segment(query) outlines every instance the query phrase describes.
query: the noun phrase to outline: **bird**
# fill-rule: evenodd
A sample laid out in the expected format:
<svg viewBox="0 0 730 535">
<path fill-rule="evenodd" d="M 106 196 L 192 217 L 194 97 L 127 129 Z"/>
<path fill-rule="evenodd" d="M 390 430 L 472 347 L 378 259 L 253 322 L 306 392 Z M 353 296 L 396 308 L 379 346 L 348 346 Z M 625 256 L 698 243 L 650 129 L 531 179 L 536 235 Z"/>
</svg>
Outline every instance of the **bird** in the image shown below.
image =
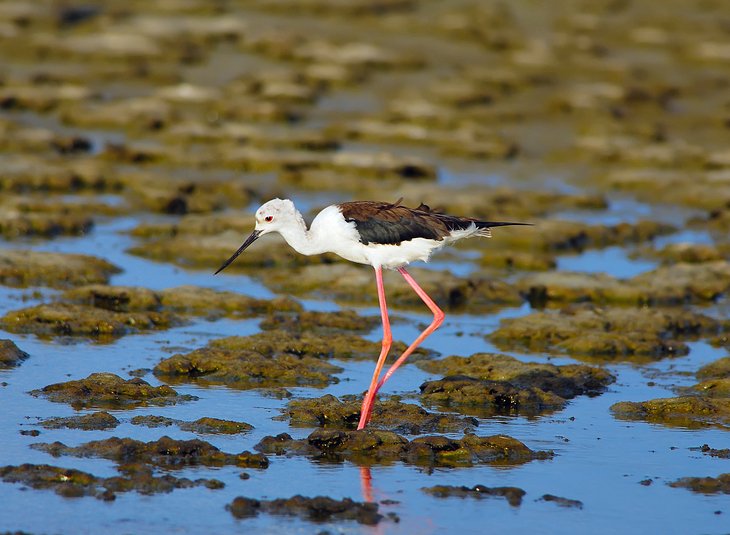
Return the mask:
<svg viewBox="0 0 730 535">
<path fill-rule="evenodd" d="M 349 261 L 374 267 L 383 331 L 381 349 L 369 388 L 363 399 L 357 430 L 364 429 L 370 420 L 375 397 L 378 391 L 421 343 L 443 323 L 445 314 L 404 268 L 413 261 L 428 261 L 432 253 L 448 244 L 470 237 L 491 237 L 491 227 L 531 224 L 525 223 L 486 221 L 473 218 L 443 214 L 422 203 L 415 209 L 401 205 L 402 198 L 394 203 L 377 201 L 353 201 L 330 205 L 321 210 L 308 228 L 302 215 L 291 200 L 275 198 L 261 205 L 255 213 L 255 228 L 235 253 L 216 271 L 216 275 L 230 265 L 241 253 L 262 236 L 276 232 L 297 252 L 304 255 L 333 253 Z M 382 370 L 392 345 L 392 337 L 383 282 L 383 269 L 397 270 L 434 315 L 432 322 L 401 355 L 381 377 Z"/>
</svg>

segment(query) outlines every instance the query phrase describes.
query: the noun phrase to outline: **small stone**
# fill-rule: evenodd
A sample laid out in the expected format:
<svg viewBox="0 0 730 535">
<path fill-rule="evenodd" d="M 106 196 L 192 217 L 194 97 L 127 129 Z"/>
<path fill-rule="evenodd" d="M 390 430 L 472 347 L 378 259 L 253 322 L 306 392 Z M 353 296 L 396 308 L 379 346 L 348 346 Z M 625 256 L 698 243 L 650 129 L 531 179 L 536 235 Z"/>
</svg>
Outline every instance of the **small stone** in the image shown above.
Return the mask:
<svg viewBox="0 0 730 535">
<path fill-rule="evenodd" d="M 15 343 L 8 339 L 0 339 L 0 369 L 8 369 L 19 365 L 21 362 L 29 357 L 27 353 L 19 349 L 15 344 Z"/>
</svg>

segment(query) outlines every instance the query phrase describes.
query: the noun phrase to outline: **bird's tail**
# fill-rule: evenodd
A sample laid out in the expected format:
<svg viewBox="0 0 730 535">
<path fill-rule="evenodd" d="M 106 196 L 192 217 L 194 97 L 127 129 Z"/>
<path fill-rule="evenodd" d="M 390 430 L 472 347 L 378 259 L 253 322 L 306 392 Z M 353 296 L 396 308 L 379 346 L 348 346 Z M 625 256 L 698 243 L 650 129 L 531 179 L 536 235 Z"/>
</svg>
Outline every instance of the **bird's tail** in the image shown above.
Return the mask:
<svg viewBox="0 0 730 535">
<path fill-rule="evenodd" d="M 473 221 L 478 230 L 475 235 L 481 237 L 486 237 L 488 238 L 492 236 L 491 232 L 491 228 L 495 227 L 506 226 L 534 226 L 530 223 L 514 222 L 499 222 L 477 221 Z"/>
</svg>

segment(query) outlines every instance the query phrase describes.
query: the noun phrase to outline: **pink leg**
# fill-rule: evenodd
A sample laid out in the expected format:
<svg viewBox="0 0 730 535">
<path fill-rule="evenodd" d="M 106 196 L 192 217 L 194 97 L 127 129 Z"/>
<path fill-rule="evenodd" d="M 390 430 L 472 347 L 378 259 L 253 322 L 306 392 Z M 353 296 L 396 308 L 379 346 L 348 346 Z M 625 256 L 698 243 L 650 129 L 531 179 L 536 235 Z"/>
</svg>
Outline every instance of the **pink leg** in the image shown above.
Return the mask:
<svg viewBox="0 0 730 535">
<path fill-rule="evenodd" d="M 393 374 L 405 361 L 420 344 L 444 322 L 445 314 L 416 282 L 404 268 L 397 269 L 432 312 L 435 315 L 433 321 L 390 367 L 378 384 L 374 396 L 377 392 Z"/>
<path fill-rule="evenodd" d="M 443 323 L 445 314 L 416 282 L 404 268 L 398 268 L 398 270 L 405 279 L 428 307 L 434 315 L 433 321 L 390 367 L 385 374 L 382 379 L 378 382 L 373 391 L 368 393 L 373 399 L 378 391 L 393 374 L 405 361 L 420 344 Z M 370 412 L 364 413 L 364 411 L 361 415 L 360 425 L 359 429 L 363 428 L 370 417 Z M 372 403 L 367 409 L 372 410 Z"/>
<path fill-rule="evenodd" d="M 371 413 L 379 377 L 392 344 L 392 337 L 389 320 L 382 276 L 382 267 L 375 268 L 377 288 L 383 328 L 383 336 L 381 352 L 376 365 L 369 389 L 363 401 L 361 412 L 361 417 L 357 429 L 359 430 L 364 428 Z"/>
</svg>

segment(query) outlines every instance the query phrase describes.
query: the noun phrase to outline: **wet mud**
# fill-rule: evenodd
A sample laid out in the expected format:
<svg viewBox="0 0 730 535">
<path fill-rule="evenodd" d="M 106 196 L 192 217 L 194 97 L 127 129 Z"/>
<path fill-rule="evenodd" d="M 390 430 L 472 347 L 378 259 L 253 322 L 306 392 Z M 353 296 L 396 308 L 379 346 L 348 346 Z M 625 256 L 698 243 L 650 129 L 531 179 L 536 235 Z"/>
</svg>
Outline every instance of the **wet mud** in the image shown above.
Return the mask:
<svg viewBox="0 0 730 535">
<path fill-rule="evenodd" d="M 56 288 L 63 288 L 95 283 L 107 283 L 111 275 L 119 272 L 120 268 L 105 260 L 88 255 L 50 253 L 16 249 L 1 249 L 0 254 L 0 283 L 7 286 L 19 287 L 40 286 L 48 286 Z"/>
<path fill-rule="evenodd" d="M 98 408 L 130 408 L 151 405 L 166 405 L 195 400 L 195 396 L 178 394 L 174 389 L 166 385 L 154 387 L 139 377 L 126 380 L 114 374 L 108 373 L 94 373 L 83 379 L 52 384 L 30 392 L 33 396 L 46 398 L 51 401 L 68 404 L 77 409 L 93 407 Z"/>
<path fill-rule="evenodd" d="M 297 496 L 288 499 L 260 500 L 239 496 L 234 499 L 232 503 L 226 506 L 233 516 L 240 519 L 254 517 L 261 513 L 275 515 L 300 516 L 310 521 L 317 522 L 323 522 L 333 520 L 353 520 L 360 524 L 369 525 L 377 525 L 384 517 L 378 511 L 378 505 L 374 503 L 366 503 L 356 502 L 349 499 L 337 500 L 329 497 L 319 496 L 312 498 Z"/>
<path fill-rule="evenodd" d="M 230 337 L 216 340 L 206 347 L 198 349 L 186 354 L 177 354 L 158 363 L 154 369 L 155 376 L 171 381 L 194 381 L 199 384 L 221 384 L 236 388 L 264 388 L 298 386 L 322 387 L 338 381 L 334 374 L 342 371 L 341 367 L 331 364 L 322 359 L 316 348 L 313 353 L 286 351 L 297 343 L 291 344 L 287 337 L 275 338 L 283 346 L 278 352 L 274 346 L 265 343 L 273 338 L 264 339 L 262 345 L 257 345 L 255 341 L 244 337 Z M 330 352 L 332 346 L 324 346 L 325 351 Z"/>
<path fill-rule="evenodd" d="M 714 318 L 700 313 L 678 308 L 648 309 L 613 307 L 573 306 L 554 311 L 535 312 L 519 318 L 501 321 L 500 327 L 488 336 L 502 350 L 547 351 L 572 355 L 578 358 L 596 361 L 631 360 L 642 362 L 689 353 L 688 341 L 706 338 L 729 329 L 727 320 Z"/>
<path fill-rule="evenodd" d="M 531 416 L 553 412 L 564 407 L 568 403 L 565 398 L 537 387 L 517 387 L 506 381 L 485 380 L 463 375 L 451 375 L 435 381 L 427 381 L 421 385 L 421 399 L 424 404 L 475 416 L 486 417 L 503 414 Z"/>
<path fill-rule="evenodd" d="M 554 503 L 560 507 L 569 508 L 573 508 L 582 509 L 583 505 L 582 501 L 561 497 L 550 494 L 545 494 L 539 499 L 542 501 Z"/>
<path fill-rule="evenodd" d="M 138 463 L 171 469 L 180 469 L 187 466 L 219 466 L 232 465 L 240 467 L 266 469 L 269 465 L 268 459 L 262 454 L 245 451 L 236 454 L 226 453 L 207 442 L 198 439 L 186 440 L 176 440 L 163 435 L 159 440 L 145 443 L 134 439 L 113 437 L 108 439 L 94 441 L 71 447 L 60 442 L 32 444 L 33 449 L 46 452 L 53 456 L 97 457 L 111 460 L 121 464 Z"/>
<path fill-rule="evenodd" d="M 419 363 L 419 367 L 430 372 L 465 375 L 477 379 L 501 383 L 507 388 L 526 388 L 529 396 L 530 388 L 534 394 L 539 390 L 559 396 L 565 399 L 571 399 L 579 395 L 595 396 L 603 392 L 607 386 L 615 381 L 615 377 L 602 368 L 573 364 L 557 366 L 552 364 L 533 362 L 524 362 L 508 355 L 479 353 L 468 357 L 451 356 L 439 360 Z"/>
<path fill-rule="evenodd" d="M 329 363 L 326 359 L 355 360 L 372 359 L 380 352 L 381 344 L 369 341 L 357 335 L 344 333 L 318 334 L 306 330 L 300 333 L 281 330 L 269 330 L 247 337 L 230 337 L 214 340 L 206 346 L 186 354 L 177 354 L 158 363 L 153 370 L 157 377 L 175 381 L 189 380 L 201 384 L 223 384 L 235 388 L 261 388 L 303 386 L 323 387 L 339 380 L 333 375 L 343 370 L 339 366 Z M 418 349 L 413 356 L 414 361 L 431 357 L 433 353 L 425 349 Z M 403 342 L 393 342 L 393 353 L 402 352 L 407 348 Z"/>
<path fill-rule="evenodd" d="M 372 411 L 371 426 L 401 434 L 414 435 L 429 433 L 453 433 L 471 431 L 480 423 L 474 418 L 464 418 L 451 414 L 431 413 L 416 405 L 409 403 L 403 403 L 396 399 L 391 399 L 376 401 Z M 331 395 L 326 395 L 318 398 L 302 399 L 290 401 L 283 411 L 282 419 L 288 419 L 291 425 L 307 427 L 314 426 L 336 429 L 355 429 L 359 422 L 362 402 L 360 398 L 350 398 L 342 401 Z"/>
<path fill-rule="evenodd" d="M 490 508 L 492 527 L 530 532 L 559 512 L 571 526 L 576 514 L 599 531 L 723 531 L 720 496 L 728 493 L 722 444 L 730 422 L 730 359 L 727 355 L 730 282 L 730 183 L 727 6 L 722 2 L 574 2 L 555 4 L 412 0 L 260 0 L 238 4 L 175 0 L 163 3 L 0 2 L 0 315 L 0 387 L 10 409 L 0 417 L 8 442 L 0 472 L 3 530 L 29 532 L 58 531 L 57 518 L 67 518 L 67 530 L 270 531 L 341 531 L 381 523 L 396 534 L 422 530 L 468 532 L 481 524 L 480 497 L 504 498 L 512 507 Z M 465 240 L 411 273 L 447 314 L 446 322 L 383 389 L 366 431 L 356 431 L 362 395 L 380 348 L 381 321 L 372 270 L 329 255 L 302 257 L 272 235 L 258 241 L 222 274 L 212 275 L 252 231 L 254 207 L 273 197 L 296 199 L 308 221 L 328 203 L 378 198 L 486 220 L 529 222 L 533 227 L 495 228 L 491 240 Z M 432 320 L 422 302 L 396 272 L 384 275 L 395 338 L 389 362 Z M 123 498 L 100 509 L 89 499 L 88 526 L 65 503 L 48 506 L 43 490 L 67 497 Z M 92 475 L 86 457 L 120 472 L 111 478 Z M 618 518 L 604 499 L 609 493 L 631 512 Z M 595 482 L 575 496 L 576 478 L 588 472 Z M 139 501 L 175 489 L 177 502 Z M 658 492 L 652 480 L 691 490 Z M 64 467 L 44 463 L 46 455 L 63 456 Z M 39 433 L 48 442 L 27 448 Z M 350 482 L 359 479 L 361 499 Z"/>
<path fill-rule="evenodd" d="M 62 428 L 88 430 L 103 430 L 116 428 L 121 423 L 116 417 L 107 412 L 100 411 L 78 416 L 46 418 L 38 422 L 39 425 L 47 429 L 58 429 Z"/>
<path fill-rule="evenodd" d="M 253 426 L 244 422 L 240 422 L 208 417 L 203 417 L 193 421 L 183 421 L 161 416 L 150 415 L 148 416 L 135 416 L 129 421 L 134 425 L 138 425 L 152 428 L 167 427 L 175 425 L 184 431 L 188 431 L 200 434 L 224 434 L 228 435 L 246 433 L 253 429 Z"/>
<path fill-rule="evenodd" d="M 676 426 L 692 428 L 715 427 L 726 429 L 730 426 L 730 381 L 727 368 L 728 358 L 721 358 L 702 367 L 695 373 L 698 383 L 690 386 L 675 387 L 676 397 L 654 399 L 638 402 L 619 402 L 611 406 L 611 411 L 619 418 L 629 420 L 643 420 L 669 426 Z"/>
<path fill-rule="evenodd" d="M 697 493 L 708 494 L 730 494 L 730 474 L 724 473 L 716 477 L 686 477 L 670 483 L 670 486 L 678 488 L 685 488 Z"/>
<path fill-rule="evenodd" d="M 536 460 L 552 459 L 553 451 L 534 451 L 518 440 L 508 436 L 499 435 L 483 437 L 468 433 L 458 440 L 439 435 L 420 436 L 410 441 L 394 432 L 373 430 L 349 431 L 330 429 L 319 429 L 310 434 L 306 439 L 294 439 L 286 433 L 265 438 L 255 446 L 255 450 L 272 455 L 302 455 L 323 461 L 335 463 L 350 461 L 367 464 L 391 464 L 397 461 L 421 467 L 464 467 L 486 464 L 513 466 Z"/>
<path fill-rule="evenodd" d="M 224 487 L 223 483 L 214 479 L 203 479 L 191 480 L 187 478 L 180 478 L 167 474 L 155 477 L 150 469 L 141 468 L 128 469 L 124 475 L 103 478 L 78 470 L 46 465 L 23 464 L 18 466 L 8 466 L 0 467 L 0 479 L 5 482 L 19 484 L 35 489 L 42 490 L 48 489 L 65 498 L 77 498 L 89 496 L 105 501 L 114 501 L 118 494 L 133 491 L 146 495 L 171 492 L 176 489 L 180 489 L 203 486 L 209 489 L 220 489 Z"/>
<path fill-rule="evenodd" d="M 103 342 L 126 335 L 159 329 L 165 329 L 182 324 L 182 319 L 166 312 L 116 312 L 108 309 L 63 303 L 44 304 L 9 312 L 0 319 L 0 324 L 7 331 L 17 333 L 32 333 L 42 337 L 91 337 Z"/>
<path fill-rule="evenodd" d="M 489 487 L 482 485 L 477 485 L 471 488 L 464 486 L 441 486 L 425 487 L 422 490 L 427 493 L 439 498 L 457 497 L 462 498 L 470 497 L 480 499 L 490 497 L 503 497 L 511 506 L 516 507 L 522 505 L 522 500 L 526 492 L 520 488 L 512 487 Z"/>
</svg>

